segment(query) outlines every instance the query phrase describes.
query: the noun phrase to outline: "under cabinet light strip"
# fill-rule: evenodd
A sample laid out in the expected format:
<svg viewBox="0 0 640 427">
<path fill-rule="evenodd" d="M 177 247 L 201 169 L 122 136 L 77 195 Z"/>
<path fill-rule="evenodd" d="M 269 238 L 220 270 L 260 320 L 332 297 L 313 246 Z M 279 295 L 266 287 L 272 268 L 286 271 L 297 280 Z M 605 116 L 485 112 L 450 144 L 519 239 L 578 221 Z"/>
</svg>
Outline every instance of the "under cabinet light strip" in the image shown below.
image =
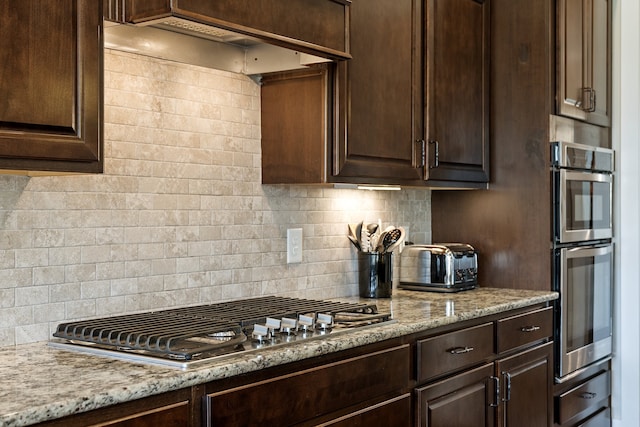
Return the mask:
<svg viewBox="0 0 640 427">
<path fill-rule="evenodd" d="M 401 190 L 401 186 L 376 185 L 359 185 L 358 184 L 357 189 L 362 190 L 373 190 L 392 191 L 397 191 Z"/>
</svg>

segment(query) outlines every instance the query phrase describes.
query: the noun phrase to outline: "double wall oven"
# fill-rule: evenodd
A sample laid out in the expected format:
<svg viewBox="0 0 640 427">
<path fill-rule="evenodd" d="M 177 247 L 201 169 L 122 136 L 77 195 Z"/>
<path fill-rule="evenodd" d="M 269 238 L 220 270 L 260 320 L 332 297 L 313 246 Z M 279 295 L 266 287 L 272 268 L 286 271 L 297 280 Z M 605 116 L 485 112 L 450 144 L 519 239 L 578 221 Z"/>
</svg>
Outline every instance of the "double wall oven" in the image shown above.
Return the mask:
<svg viewBox="0 0 640 427">
<path fill-rule="evenodd" d="M 591 364 L 611 356 L 612 351 L 613 257 L 612 208 L 614 155 L 612 150 L 567 142 L 553 142 L 552 148 L 553 202 L 553 288 L 561 294 L 556 304 L 555 332 L 556 348 L 556 382 L 562 382 L 572 377 Z"/>
</svg>

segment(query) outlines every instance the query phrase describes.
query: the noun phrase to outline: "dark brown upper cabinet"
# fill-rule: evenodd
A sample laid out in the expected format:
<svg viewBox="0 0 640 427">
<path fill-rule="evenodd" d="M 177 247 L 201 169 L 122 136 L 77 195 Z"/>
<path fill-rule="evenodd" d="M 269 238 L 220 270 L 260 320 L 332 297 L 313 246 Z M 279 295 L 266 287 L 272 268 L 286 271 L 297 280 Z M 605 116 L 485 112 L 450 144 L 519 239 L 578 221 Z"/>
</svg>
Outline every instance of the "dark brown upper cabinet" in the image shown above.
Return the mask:
<svg viewBox="0 0 640 427">
<path fill-rule="evenodd" d="M 335 64 L 325 64 L 308 70 L 262 75 L 262 168 L 263 184 L 283 183 L 324 184 L 331 183 L 406 184 L 423 185 L 417 141 L 422 139 L 422 67 L 420 51 L 421 3 L 417 0 L 368 0 L 364 2 L 360 0 L 351 5 L 351 49 L 352 59 Z"/>
<path fill-rule="evenodd" d="M 558 114 L 602 126 L 610 126 L 610 87 L 611 71 L 609 58 L 611 42 L 610 37 L 610 0 L 559 0 L 558 5 L 558 51 L 557 104 Z"/>
<path fill-rule="evenodd" d="M 422 6 L 419 0 L 361 0 L 353 3 L 351 18 L 351 45 L 352 59 L 337 66 L 336 79 L 336 102 L 335 129 L 332 154 L 332 168 L 330 177 L 331 181 L 388 184 L 411 183 L 421 184 L 422 174 L 417 141 L 422 139 L 422 102 L 421 19 Z"/>
<path fill-rule="evenodd" d="M 102 2 L 93 0 L 26 0 L 20 1 L 0 0 L 0 169 L 16 171 L 74 172 L 91 173 L 102 172 L 102 99 L 103 83 Z"/>
<path fill-rule="evenodd" d="M 219 33 L 214 29 L 226 30 L 238 34 L 254 37 L 276 45 L 336 60 L 349 58 L 349 7 L 352 0 L 300 0 L 292 1 L 270 0 L 217 0 L 213 1 L 191 0 L 109 0 L 105 5 L 105 19 L 124 23 L 148 25 L 159 25 L 178 31 L 185 31 L 189 34 L 202 33 L 198 24 L 206 24 L 211 28 L 204 30 L 204 36 L 216 40 L 227 36 Z"/>
<path fill-rule="evenodd" d="M 390 184 L 424 187 L 484 187 L 488 178 L 488 1 L 462 0 L 400 0 L 354 1 L 351 7 L 351 60 L 310 69 L 262 76 L 262 125 L 263 183 L 305 183 Z M 425 120 L 433 130 L 428 133 L 429 137 L 440 131 L 437 144 L 425 144 Z M 436 147 L 440 153 L 437 163 L 428 150 Z"/>
<path fill-rule="evenodd" d="M 426 96 L 425 109 L 426 135 L 424 151 L 426 155 L 425 178 L 428 182 L 464 182 L 481 184 L 489 182 L 489 93 L 490 71 L 489 65 L 490 9 L 490 0 L 428 0 L 426 12 Z"/>
</svg>

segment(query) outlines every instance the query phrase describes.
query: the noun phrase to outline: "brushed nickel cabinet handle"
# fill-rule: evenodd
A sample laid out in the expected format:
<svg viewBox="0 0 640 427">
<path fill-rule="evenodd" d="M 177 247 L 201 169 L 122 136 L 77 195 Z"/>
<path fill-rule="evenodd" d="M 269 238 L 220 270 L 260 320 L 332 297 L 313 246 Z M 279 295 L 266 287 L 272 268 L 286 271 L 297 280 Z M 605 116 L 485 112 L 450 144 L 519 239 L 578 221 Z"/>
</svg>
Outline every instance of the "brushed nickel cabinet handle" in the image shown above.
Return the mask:
<svg viewBox="0 0 640 427">
<path fill-rule="evenodd" d="M 468 353 L 474 350 L 474 349 L 475 348 L 466 346 L 464 347 L 457 347 L 449 350 L 447 351 L 451 354 L 463 354 Z"/>
<path fill-rule="evenodd" d="M 523 332 L 534 332 L 539 330 L 542 328 L 539 326 L 525 326 L 520 329 Z"/>
<path fill-rule="evenodd" d="M 597 397 L 597 393 L 591 392 L 585 392 L 581 394 L 580 397 L 584 399 L 589 399 L 587 400 L 593 399 Z"/>
<path fill-rule="evenodd" d="M 498 407 L 500 400 L 500 380 L 497 376 L 492 376 L 488 379 L 495 381 L 494 403 L 489 404 L 490 407 Z"/>
<path fill-rule="evenodd" d="M 434 160 L 433 165 L 429 164 L 429 168 L 438 168 L 439 166 L 439 141 L 435 140 L 430 140 L 428 145 L 434 145 Z"/>
<path fill-rule="evenodd" d="M 420 139 L 415 142 L 418 144 L 418 151 L 419 161 L 416 162 L 416 167 L 419 168 L 424 167 L 426 163 L 426 143 L 424 139 Z"/>
<path fill-rule="evenodd" d="M 501 401 L 506 402 L 510 401 L 511 397 L 511 376 L 509 372 L 503 371 L 502 374 L 505 380 L 506 396 Z"/>
<path fill-rule="evenodd" d="M 594 89 L 590 87 L 583 87 L 582 90 L 582 100 L 577 102 L 576 102 L 575 106 L 586 112 L 594 112 L 596 108 L 596 93 Z"/>
<path fill-rule="evenodd" d="M 591 112 L 595 112 L 596 110 L 596 93 L 595 89 L 592 89 L 590 94 L 591 100 L 590 98 L 591 105 L 591 109 L 588 111 Z"/>
</svg>

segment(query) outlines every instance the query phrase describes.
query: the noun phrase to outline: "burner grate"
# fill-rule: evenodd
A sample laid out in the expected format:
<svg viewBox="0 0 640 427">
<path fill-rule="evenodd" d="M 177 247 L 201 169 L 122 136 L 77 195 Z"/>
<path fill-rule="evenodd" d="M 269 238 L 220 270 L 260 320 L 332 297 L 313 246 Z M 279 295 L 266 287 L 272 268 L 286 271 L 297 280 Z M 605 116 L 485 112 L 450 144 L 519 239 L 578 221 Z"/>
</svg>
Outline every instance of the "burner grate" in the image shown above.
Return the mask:
<svg viewBox="0 0 640 427">
<path fill-rule="evenodd" d="M 269 296 L 250 299 L 187 307 L 127 315 L 123 315 L 63 323 L 58 326 L 54 336 L 75 343 L 128 352 L 159 356 L 179 360 L 190 360 L 195 356 L 205 352 L 226 352 L 242 350 L 242 344 L 247 338 L 255 324 L 264 324 L 267 317 L 276 318 L 290 317 L 295 318 L 302 314 L 306 315 L 324 313 L 336 316 L 346 313 L 353 315 L 371 315 L 388 320 L 388 316 L 377 314 L 376 304 L 360 304 Z"/>
<path fill-rule="evenodd" d="M 53 336 L 67 340 L 104 346 L 118 350 L 165 355 L 177 359 L 189 359 L 195 354 L 205 351 L 213 350 L 222 346 L 227 347 L 247 340 L 240 326 L 229 322 L 193 317 L 177 317 L 166 312 L 151 312 L 59 324 Z"/>
<path fill-rule="evenodd" d="M 268 296 L 250 299 L 174 309 L 164 311 L 176 316 L 199 317 L 209 319 L 224 320 L 238 324 L 245 328 L 252 326 L 257 323 L 264 323 L 267 317 L 281 318 L 286 317 L 296 317 L 301 314 L 316 313 L 334 314 L 344 312 L 370 314 L 377 314 L 377 307 L 373 304 L 360 304 L 329 301 L 299 299 L 294 298 Z"/>
</svg>

